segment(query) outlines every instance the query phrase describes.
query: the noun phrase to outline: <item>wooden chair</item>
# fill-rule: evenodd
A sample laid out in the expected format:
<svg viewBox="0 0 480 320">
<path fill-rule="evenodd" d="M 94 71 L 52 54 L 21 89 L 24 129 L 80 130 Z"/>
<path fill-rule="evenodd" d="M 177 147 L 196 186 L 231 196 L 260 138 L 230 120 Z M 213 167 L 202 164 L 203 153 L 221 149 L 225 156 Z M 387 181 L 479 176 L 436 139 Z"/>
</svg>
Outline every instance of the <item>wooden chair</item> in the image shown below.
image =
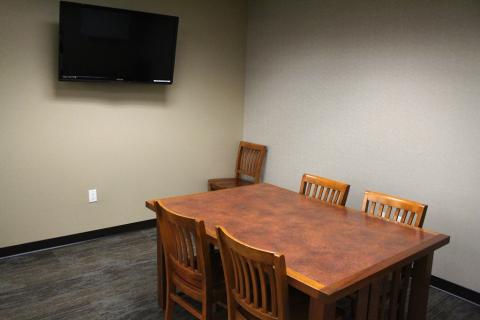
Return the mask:
<svg viewBox="0 0 480 320">
<path fill-rule="evenodd" d="M 166 301 L 165 320 L 171 320 L 173 315 L 174 304 L 178 304 L 198 319 L 204 320 L 211 319 L 216 302 L 226 300 L 224 281 L 222 275 L 221 262 L 219 258 L 215 259 L 206 240 L 206 232 L 204 222 L 187 217 L 179 215 L 163 207 L 157 202 L 155 206 L 160 218 L 160 224 L 166 262 L 167 280 Z M 192 299 L 201 303 L 201 311 L 196 308 L 180 295 L 177 291 L 181 292 Z"/>
<path fill-rule="evenodd" d="M 272 252 L 261 250 L 250 246 L 235 239 L 221 227 L 217 227 L 216 230 L 224 269 L 227 294 L 228 320 L 248 320 L 252 319 L 269 320 L 279 320 L 288 319 L 288 288 L 286 270 L 285 257 Z"/>
<path fill-rule="evenodd" d="M 276 253 L 255 248 L 236 239 L 220 226 L 216 230 L 225 276 L 225 281 L 227 293 L 228 320 L 303 320 L 309 318 L 309 297 L 294 288 L 289 288 L 287 280 L 285 257 Z M 341 310 L 336 309 L 335 320 L 343 319 Z"/>
<path fill-rule="evenodd" d="M 235 178 L 226 178 L 208 179 L 208 187 L 210 191 L 230 188 L 242 186 L 260 182 L 261 171 L 266 153 L 266 146 L 243 141 L 241 141 L 238 149 L 235 173 Z M 251 181 L 244 179 L 243 179 L 246 175 L 254 180 Z"/>
<path fill-rule="evenodd" d="M 377 192 L 366 191 L 364 197 L 361 210 L 370 215 L 416 227 L 422 228 L 428 206 L 417 202 Z"/>
<path fill-rule="evenodd" d="M 350 185 L 345 183 L 332 180 L 318 176 L 308 174 L 304 174 L 301 181 L 300 189 L 299 193 L 309 197 L 315 198 L 330 204 L 334 204 L 338 205 L 345 206 L 347 199 L 350 187 Z"/>
</svg>

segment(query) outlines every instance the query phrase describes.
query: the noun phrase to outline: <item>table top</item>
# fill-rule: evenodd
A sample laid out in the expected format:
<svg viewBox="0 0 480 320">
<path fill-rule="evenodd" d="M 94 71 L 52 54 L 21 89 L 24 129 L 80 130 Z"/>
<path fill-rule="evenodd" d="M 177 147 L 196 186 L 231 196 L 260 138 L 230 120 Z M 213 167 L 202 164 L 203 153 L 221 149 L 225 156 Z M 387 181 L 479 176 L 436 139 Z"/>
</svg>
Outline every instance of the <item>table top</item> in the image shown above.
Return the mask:
<svg viewBox="0 0 480 320">
<path fill-rule="evenodd" d="M 147 201 L 146 206 L 154 211 L 154 201 L 159 201 L 169 210 L 205 221 L 207 232 L 211 238 L 215 238 L 214 226 L 219 225 L 224 226 L 234 237 L 253 246 L 285 255 L 289 283 L 312 296 L 331 296 L 352 285 L 394 265 L 404 262 L 410 258 L 431 252 L 449 242 L 449 236 L 433 232 L 411 227 L 369 216 L 357 210 L 328 204 L 270 184 L 263 183 L 237 188 Z"/>
</svg>

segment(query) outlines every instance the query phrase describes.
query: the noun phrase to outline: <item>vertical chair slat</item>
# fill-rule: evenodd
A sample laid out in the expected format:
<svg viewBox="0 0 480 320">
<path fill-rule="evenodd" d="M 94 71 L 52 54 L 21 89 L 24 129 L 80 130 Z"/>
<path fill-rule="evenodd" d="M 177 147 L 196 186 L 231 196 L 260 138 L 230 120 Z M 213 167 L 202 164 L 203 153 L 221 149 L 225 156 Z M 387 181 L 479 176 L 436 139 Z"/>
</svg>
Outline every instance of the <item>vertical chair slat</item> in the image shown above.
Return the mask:
<svg viewBox="0 0 480 320">
<path fill-rule="evenodd" d="M 400 300 L 398 306 L 398 318 L 400 319 L 404 319 L 406 310 L 407 294 L 409 284 L 410 280 L 411 270 L 412 269 L 410 264 L 404 267 L 403 267 L 401 271 L 402 275 L 401 283 Z"/>
<path fill-rule="evenodd" d="M 332 203 L 336 204 L 337 203 L 339 198 L 341 194 L 341 192 L 337 190 L 335 193 L 335 197 L 332 202 Z"/>
<path fill-rule="evenodd" d="M 393 273 L 392 278 L 392 286 L 390 299 L 389 312 L 389 319 L 392 320 L 396 320 L 397 318 L 398 304 L 400 288 L 401 275 L 401 271 L 396 269 Z"/>
<path fill-rule="evenodd" d="M 245 170 L 247 174 L 249 174 L 251 173 L 250 168 L 252 153 L 252 152 L 250 149 L 246 149 L 245 152 Z"/>
<path fill-rule="evenodd" d="M 392 208 L 392 206 L 388 206 L 387 210 L 386 211 L 385 217 L 386 219 L 390 219 Z"/>
<path fill-rule="evenodd" d="M 331 189 L 327 187 L 325 190 L 324 196 L 322 200 L 325 202 L 329 201 L 328 200 L 328 199 Z"/>
<path fill-rule="evenodd" d="M 336 189 L 335 191 L 332 187 L 331 191 L 330 198 L 329 196 L 328 203 L 333 203 L 334 195 L 335 197 Z"/>
<path fill-rule="evenodd" d="M 245 294 L 244 283 L 245 285 L 242 268 L 239 260 L 239 256 L 235 251 L 234 256 L 234 263 L 236 264 L 237 268 L 236 268 L 239 281 L 239 285 L 238 292 L 240 296 L 240 297 L 244 298 L 245 296 Z"/>
<path fill-rule="evenodd" d="M 270 301 L 271 313 L 275 316 L 277 316 L 277 304 L 276 289 L 275 280 L 273 272 L 273 270 L 269 265 L 265 270 L 268 277 L 270 289 Z"/>
<path fill-rule="evenodd" d="M 253 151 L 249 149 L 247 149 L 246 156 L 246 172 L 249 174 L 251 174 L 251 160 L 253 155 Z"/>
<path fill-rule="evenodd" d="M 181 255 L 181 246 L 178 238 L 178 234 L 176 230 L 176 226 L 174 225 L 171 226 L 171 227 L 174 231 L 171 235 L 172 238 L 173 236 L 173 242 L 172 240 L 174 247 L 175 245 L 176 250 L 175 254 L 176 254 L 177 259 L 182 260 Z"/>
<path fill-rule="evenodd" d="M 179 228 L 176 224 L 172 224 L 172 228 L 174 231 L 175 238 L 176 238 L 178 251 L 177 254 L 180 263 L 185 264 L 185 260 L 184 249 L 182 240 L 180 236 L 180 232 Z"/>
<path fill-rule="evenodd" d="M 240 172 L 244 171 L 246 166 L 246 154 L 245 149 L 246 148 L 242 147 L 240 149 L 240 163 L 239 168 L 236 169 L 240 171 Z"/>
<path fill-rule="evenodd" d="M 244 166 L 243 168 L 247 174 L 250 174 L 250 163 L 251 151 L 250 149 L 244 149 Z"/>
<path fill-rule="evenodd" d="M 379 320 L 383 320 L 385 318 L 385 314 L 387 310 L 386 307 L 387 300 L 389 292 L 389 275 L 385 275 L 382 279 L 380 283 L 381 285 L 381 295 L 379 305 Z"/>
<path fill-rule="evenodd" d="M 190 234 L 188 231 L 182 228 L 182 232 L 184 237 L 187 248 L 187 265 L 193 269 L 194 269 L 194 256 L 193 247 Z"/>
<path fill-rule="evenodd" d="M 358 291 L 357 298 L 355 305 L 355 319 L 358 320 L 365 320 L 367 319 L 368 311 L 369 289 L 370 290 L 369 286 L 365 286 Z"/>
<path fill-rule="evenodd" d="M 240 261 L 241 268 L 243 273 L 244 284 L 245 292 L 244 298 L 246 302 L 246 303 L 250 303 L 251 292 L 250 289 L 250 279 L 249 273 L 247 270 L 246 262 L 244 257 L 242 255 L 238 255 L 238 257 Z"/>
<path fill-rule="evenodd" d="M 312 194 L 310 196 L 314 198 L 316 198 L 316 196 L 318 189 L 318 185 L 314 184 L 314 188 Z"/>
<path fill-rule="evenodd" d="M 250 275 L 252 282 L 252 283 L 253 303 L 256 308 L 259 308 L 258 295 L 258 281 L 256 275 L 255 268 L 251 260 L 249 259 L 247 259 L 247 263 L 249 271 L 250 271 Z"/>
<path fill-rule="evenodd" d="M 371 284 L 370 293 L 368 318 L 370 320 L 377 320 L 379 315 L 380 293 L 380 285 L 378 280 L 376 280 Z"/>
<path fill-rule="evenodd" d="M 370 208 L 368 213 L 371 215 L 374 215 L 375 212 L 376 202 L 370 202 Z"/>
<path fill-rule="evenodd" d="M 411 210 L 410 215 L 407 222 L 408 225 L 412 225 L 413 220 L 416 214 L 416 213 L 412 211 Z"/>
<path fill-rule="evenodd" d="M 396 208 L 396 211 L 395 209 L 394 214 L 393 221 L 397 221 L 398 219 L 399 214 L 401 210 L 400 208 Z"/>
<path fill-rule="evenodd" d="M 248 149 L 247 153 L 246 162 L 246 170 L 248 174 L 251 174 L 251 166 L 253 154 L 253 150 L 249 149 Z"/>
<path fill-rule="evenodd" d="M 325 189 L 324 185 L 323 187 L 322 185 L 318 194 L 317 199 L 321 200 L 322 198 L 323 193 Z"/>
<path fill-rule="evenodd" d="M 257 164 L 257 159 L 259 151 L 255 150 L 253 152 L 252 158 L 250 171 L 253 176 L 254 174 L 255 168 Z"/>
<path fill-rule="evenodd" d="M 261 292 L 261 298 L 262 302 L 261 307 L 262 310 L 265 314 L 267 311 L 267 287 L 265 279 L 265 275 L 263 269 L 263 267 L 261 263 L 257 263 L 256 265 L 259 275 L 260 284 Z"/>
<path fill-rule="evenodd" d="M 254 150 L 253 154 L 253 158 L 251 164 L 251 173 L 254 174 L 254 169 L 256 166 L 258 154 L 259 152 L 256 150 Z"/>
<path fill-rule="evenodd" d="M 251 174 L 254 174 L 254 169 L 256 166 L 258 153 L 256 150 L 252 152 L 252 157 L 251 161 L 250 170 Z"/>
<path fill-rule="evenodd" d="M 253 150 L 250 150 L 250 155 L 248 161 L 249 159 L 248 168 L 248 172 L 251 174 L 253 174 L 253 170 L 255 162 L 255 153 L 257 153 Z"/>
<path fill-rule="evenodd" d="M 200 245 L 197 240 L 196 235 L 192 234 L 192 245 L 194 246 L 193 249 L 194 259 L 193 263 L 194 269 L 198 269 L 199 268 L 198 261 L 198 253 L 196 248 Z"/>
<path fill-rule="evenodd" d="M 310 190 L 312 185 L 309 183 L 307 183 L 306 192 L 305 190 L 305 195 L 309 196 L 310 194 Z"/>
<path fill-rule="evenodd" d="M 385 204 L 380 203 L 380 205 L 378 209 L 378 215 L 379 217 L 383 217 L 384 205 Z"/>
<path fill-rule="evenodd" d="M 178 230 L 179 238 L 182 245 L 182 251 L 183 263 L 186 265 L 184 266 L 188 266 L 188 252 L 186 240 L 183 233 L 183 229 L 179 226 L 177 224 Z"/>
<path fill-rule="evenodd" d="M 235 261 L 235 256 L 234 258 L 235 253 L 231 250 L 228 250 L 230 257 L 232 263 L 231 264 L 233 268 L 234 287 L 235 292 L 237 293 L 241 292 L 239 290 L 240 282 L 239 275 L 239 270 L 237 269 L 237 265 Z"/>
</svg>

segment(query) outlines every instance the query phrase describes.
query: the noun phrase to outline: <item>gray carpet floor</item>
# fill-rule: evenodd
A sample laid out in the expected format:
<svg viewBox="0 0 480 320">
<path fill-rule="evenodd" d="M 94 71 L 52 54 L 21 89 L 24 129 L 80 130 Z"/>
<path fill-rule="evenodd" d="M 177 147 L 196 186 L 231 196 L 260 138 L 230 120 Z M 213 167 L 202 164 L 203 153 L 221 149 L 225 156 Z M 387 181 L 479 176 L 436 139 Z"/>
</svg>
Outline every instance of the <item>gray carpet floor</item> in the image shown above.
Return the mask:
<svg viewBox="0 0 480 320">
<path fill-rule="evenodd" d="M 63 247 L 0 259 L 0 320 L 49 319 L 164 319 L 156 301 L 156 242 L 154 229 L 146 229 L 102 238 Z M 428 312 L 428 319 L 457 319 L 480 320 L 480 307 L 431 287 Z M 177 308 L 174 318 L 180 320 L 194 318 Z"/>
</svg>

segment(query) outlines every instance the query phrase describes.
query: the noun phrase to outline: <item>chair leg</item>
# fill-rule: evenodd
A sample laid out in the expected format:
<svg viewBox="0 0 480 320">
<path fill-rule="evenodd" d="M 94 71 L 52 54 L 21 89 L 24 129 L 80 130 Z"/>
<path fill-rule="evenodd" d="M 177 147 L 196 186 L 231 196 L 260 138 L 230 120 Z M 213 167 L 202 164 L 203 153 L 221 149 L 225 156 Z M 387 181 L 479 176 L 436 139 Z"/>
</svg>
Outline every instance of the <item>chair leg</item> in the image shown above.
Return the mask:
<svg viewBox="0 0 480 320">
<path fill-rule="evenodd" d="M 227 304 L 228 320 L 242 320 L 237 313 L 238 313 L 237 309 L 236 302 L 232 301 L 228 301 Z"/>
<path fill-rule="evenodd" d="M 202 320 L 213 320 L 214 318 L 214 306 L 216 305 L 211 303 L 207 300 L 202 303 Z"/>
<path fill-rule="evenodd" d="M 166 302 L 165 319 L 166 320 L 172 320 L 173 318 L 174 305 L 174 301 L 169 297 L 168 297 Z"/>
<path fill-rule="evenodd" d="M 213 303 L 212 308 L 212 312 L 214 315 L 217 314 L 218 311 L 218 307 L 217 303 Z"/>
<path fill-rule="evenodd" d="M 172 320 L 173 318 L 174 307 L 175 303 L 171 297 L 171 292 L 175 293 L 175 288 L 171 283 L 168 278 L 167 281 L 166 300 L 166 305 L 164 319 L 167 320 Z"/>
</svg>

